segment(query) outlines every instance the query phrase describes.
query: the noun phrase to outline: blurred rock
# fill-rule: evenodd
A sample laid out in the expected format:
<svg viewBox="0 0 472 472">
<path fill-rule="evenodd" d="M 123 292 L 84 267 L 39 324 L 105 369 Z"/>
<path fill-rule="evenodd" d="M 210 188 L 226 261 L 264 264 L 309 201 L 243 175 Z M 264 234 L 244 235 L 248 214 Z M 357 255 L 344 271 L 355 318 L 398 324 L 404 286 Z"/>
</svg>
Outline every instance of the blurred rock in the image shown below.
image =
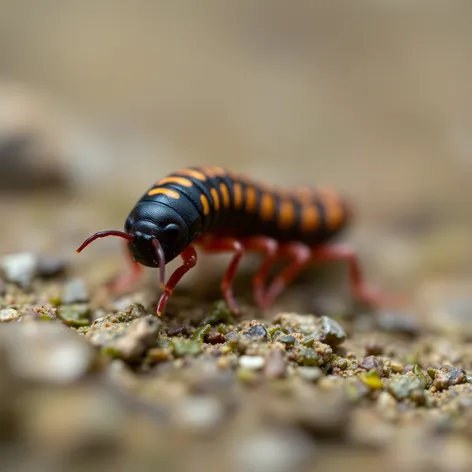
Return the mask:
<svg viewBox="0 0 472 472">
<path fill-rule="evenodd" d="M 17 324 L 0 325 L 0 337 L 7 348 L 7 355 L 12 372 L 20 378 L 31 381 L 45 383 L 67 384 L 75 381 L 85 376 L 92 367 L 96 356 L 96 352 L 93 347 L 71 329 L 59 323 L 53 322 L 30 321 Z"/>
<path fill-rule="evenodd" d="M 285 377 L 287 370 L 287 362 L 284 353 L 279 349 L 275 348 L 271 349 L 267 355 L 264 371 L 266 378 L 272 379 L 276 379 Z"/>
<path fill-rule="evenodd" d="M 156 341 L 160 325 L 160 322 L 153 314 L 142 318 L 134 320 L 123 332 L 106 345 L 106 351 L 115 357 L 121 358 L 126 361 L 131 361 L 135 360 L 144 354 L 146 350 L 153 346 Z"/>
<path fill-rule="evenodd" d="M 15 309 L 11 308 L 7 308 L 7 309 L 0 310 L 0 322 L 9 322 L 13 321 L 17 319 L 21 316 L 19 312 Z"/>
<path fill-rule="evenodd" d="M 84 280 L 79 278 L 75 278 L 68 281 L 64 286 L 61 298 L 63 304 L 70 304 L 75 303 L 86 302 L 89 300 L 89 296 L 87 288 Z"/>
<path fill-rule="evenodd" d="M 24 288 L 29 288 L 37 272 L 38 259 L 33 253 L 18 253 L 15 254 L 4 256 L 0 261 L 2 271 L 6 280 L 18 284 Z"/>
<path fill-rule="evenodd" d="M 233 451 L 231 455 L 236 466 L 235 470 L 239 470 L 242 472 L 259 472 L 263 471 L 280 472 L 289 472 L 300 469 L 317 451 L 310 439 L 299 431 L 287 428 L 287 429 L 278 428 L 276 429 L 270 429 L 254 432 L 240 439 L 234 444 Z"/>
<path fill-rule="evenodd" d="M 13 192 L 30 192 L 40 188 L 62 188 L 66 186 L 69 180 L 65 167 L 64 155 L 66 151 L 57 119 L 52 117 L 52 109 L 42 100 L 30 91 L 24 89 L 5 86 L 0 86 L 0 188 L 2 192 L 8 191 Z"/>
<path fill-rule="evenodd" d="M 55 277 L 60 275 L 64 275 L 68 267 L 68 263 L 66 260 L 56 257 L 47 255 L 49 256 L 39 256 L 37 264 L 37 273 L 39 277 L 47 278 L 51 277 Z"/>
</svg>

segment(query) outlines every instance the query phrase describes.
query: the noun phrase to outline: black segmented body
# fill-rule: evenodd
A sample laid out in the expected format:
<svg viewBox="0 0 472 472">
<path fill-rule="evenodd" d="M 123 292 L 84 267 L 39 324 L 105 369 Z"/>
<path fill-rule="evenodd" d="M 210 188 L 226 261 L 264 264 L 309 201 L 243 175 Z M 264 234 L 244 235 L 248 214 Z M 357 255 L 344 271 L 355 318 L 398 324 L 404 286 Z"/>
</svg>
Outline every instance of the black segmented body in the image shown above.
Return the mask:
<svg viewBox="0 0 472 472">
<path fill-rule="evenodd" d="M 313 188 L 285 190 L 260 184 L 245 177 L 227 172 L 218 167 L 194 167 L 180 170 L 159 181 L 149 189 L 137 203 L 126 221 L 125 228 L 127 233 L 157 234 L 165 252 L 167 262 L 179 255 L 187 246 L 205 234 L 243 238 L 259 235 L 268 236 L 280 242 L 299 241 L 312 247 L 323 244 L 336 235 L 345 227 L 350 218 L 350 211 L 345 200 L 333 191 Z M 141 264 L 155 267 L 157 263 L 152 248 L 146 248 L 138 243 L 129 243 L 131 251 Z M 169 229 L 167 238 L 165 229 Z"/>
</svg>

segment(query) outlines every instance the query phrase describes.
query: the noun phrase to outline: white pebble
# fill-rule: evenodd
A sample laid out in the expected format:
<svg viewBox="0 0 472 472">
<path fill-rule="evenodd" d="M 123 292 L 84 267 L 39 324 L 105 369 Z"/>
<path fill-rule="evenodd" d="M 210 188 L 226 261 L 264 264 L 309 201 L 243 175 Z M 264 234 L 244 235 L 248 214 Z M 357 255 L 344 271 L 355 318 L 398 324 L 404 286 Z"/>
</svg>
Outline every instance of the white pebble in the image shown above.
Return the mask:
<svg viewBox="0 0 472 472">
<path fill-rule="evenodd" d="M 245 369 L 252 370 L 258 370 L 263 368 L 265 364 L 265 358 L 260 356 L 250 356 L 244 355 L 240 357 L 239 362 L 240 367 Z"/>
<path fill-rule="evenodd" d="M 19 284 L 24 288 L 30 287 L 29 286 L 36 275 L 38 262 L 37 257 L 31 253 L 19 253 L 5 256 L 1 260 L 1 267 L 7 281 Z"/>
</svg>

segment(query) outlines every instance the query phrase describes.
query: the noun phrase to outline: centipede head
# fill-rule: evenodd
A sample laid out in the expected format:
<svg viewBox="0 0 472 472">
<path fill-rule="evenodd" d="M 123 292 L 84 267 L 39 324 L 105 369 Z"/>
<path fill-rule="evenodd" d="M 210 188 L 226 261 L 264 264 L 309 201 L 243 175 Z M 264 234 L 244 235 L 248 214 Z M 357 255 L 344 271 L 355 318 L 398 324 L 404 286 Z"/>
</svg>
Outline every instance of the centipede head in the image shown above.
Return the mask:
<svg viewBox="0 0 472 472">
<path fill-rule="evenodd" d="M 133 257 L 136 262 L 146 266 L 159 267 L 161 285 L 165 283 L 165 270 L 166 260 L 164 251 L 158 239 L 152 235 L 140 232 L 129 233 L 115 230 L 107 230 L 98 232 L 86 239 L 75 252 L 79 253 L 97 239 L 112 236 L 120 237 L 128 242 L 128 247 Z"/>
</svg>

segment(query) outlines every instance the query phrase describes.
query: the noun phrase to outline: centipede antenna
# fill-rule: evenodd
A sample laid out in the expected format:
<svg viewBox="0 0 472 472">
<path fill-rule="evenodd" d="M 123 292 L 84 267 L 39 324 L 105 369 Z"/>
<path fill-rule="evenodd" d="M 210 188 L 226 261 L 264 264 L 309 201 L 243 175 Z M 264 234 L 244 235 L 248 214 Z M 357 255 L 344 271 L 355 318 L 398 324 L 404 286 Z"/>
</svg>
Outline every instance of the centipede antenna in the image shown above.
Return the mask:
<svg viewBox="0 0 472 472">
<path fill-rule="evenodd" d="M 160 279 L 161 286 L 164 286 L 165 282 L 165 255 L 163 249 L 161 245 L 157 239 L 152 239 L 152 243 L 155 249 L 158 260 L 159 265 Z"/>
<path fill-rule="evenodd" d="M 90 244 L 97 239 L 106 237 L 111 236 L 115 236 L 120 237 L 127 240 L 127 241 L 132 242 L 135 240 L 135 236 L 129 234 L 121 231 L 113 230 L 104 231 L 98 232 L 93 235 L 84 241 L 80 247 L 75 252 L 79 253 L 86 247 Z"/>
</svg>

